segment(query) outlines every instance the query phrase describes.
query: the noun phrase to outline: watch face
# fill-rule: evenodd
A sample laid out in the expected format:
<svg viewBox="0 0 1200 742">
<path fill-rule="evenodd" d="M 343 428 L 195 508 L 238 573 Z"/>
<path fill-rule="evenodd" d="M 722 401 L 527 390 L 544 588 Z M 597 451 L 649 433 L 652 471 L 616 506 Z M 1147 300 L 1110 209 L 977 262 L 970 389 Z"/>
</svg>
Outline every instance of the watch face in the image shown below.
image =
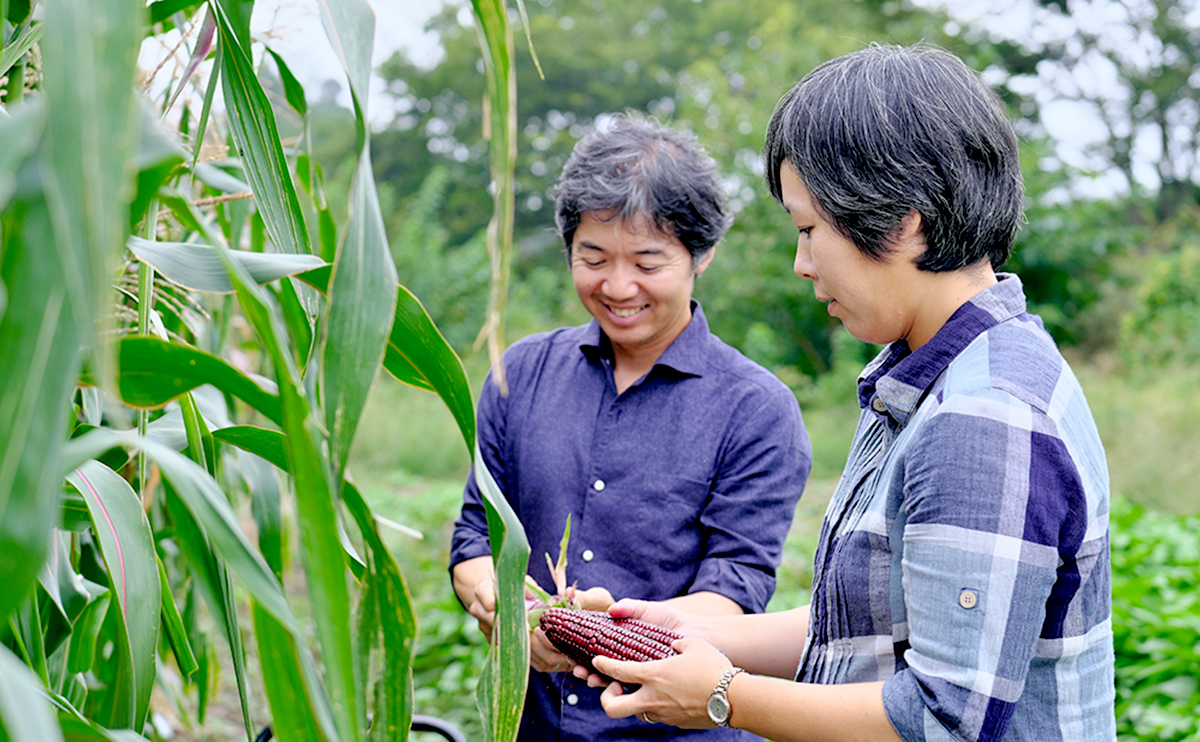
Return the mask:
<svg viewBox="0 0 1200 742">
<path fill-rule="evenodd" d="M 726 698 L 718 695 L 712 695 L 707 702 L 707 711 L 710 718 L 715 724 L 723 726 L 727 723 L 730 712 L 730 708 Z"/>
</svg>

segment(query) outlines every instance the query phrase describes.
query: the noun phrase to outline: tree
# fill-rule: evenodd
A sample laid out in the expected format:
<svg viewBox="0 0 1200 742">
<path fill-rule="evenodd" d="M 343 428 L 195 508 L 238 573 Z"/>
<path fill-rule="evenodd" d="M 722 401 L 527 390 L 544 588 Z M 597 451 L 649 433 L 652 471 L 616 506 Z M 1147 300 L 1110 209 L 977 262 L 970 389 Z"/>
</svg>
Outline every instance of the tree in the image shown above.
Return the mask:
<svg viewBox="0 0 1200 742">
<path fill-rule="evenodd" d="M 968 6 L 937 3 L 962 22 L 960 34 L 971 39 L 989 39 L 1007 46 L 1013 52 L 996 71 L 1008 89 L 1025 91 L 1039 105 L 1025 110 L 1031 121 L 1045 123 L 1052 108 L 1069 121 L 1058 129 L 1067 137 L 1078 140 L 1081 130 L 1096 126 L 1100 134 L 1083 150 L 1084 160 L 1074 164 L 1077 169 L 1114 185 L 1128 195 L 1153 194 L 1153 213 L 1159 222 L 1168 219 L 1200 196 L 1200 80 L 1195 71 L 1200 65 L 1200 4 L 1193 0 L 1022 0 L 1011 5 L 1001 22 L 991 23 Z M 1066 149 L 1077 142 L 1059 141 L 1060 159 L 1071 159 Z"/>
<path fill-rule="evenodd" d="M 726 172 L 736 221 L 713 267 L 696 289 L 717 332 L 769 366 L 791 366 L 806 374 L 820 373 L 831 362 L 830 324 L 818 305 L 807 300 L 790 270 L 793 239 L 782 213 L 766 199 L 757 162 L 765 126 L 775 102 L 788 87 L 819 62 L 873 41 L 945 40 L 942 16 L 884 0 L 786 2 L 782 0 L 666 0 L 654 3 L 576 2 L 541 0 L 528 6 L 528 24 L 544 81 L 531 54 L 517 54 L 521 146 L 517 161 L 515 234 L 521 247 L 513 268 L 519 286 L 530 280 L 564 292 L 565 285 L 545 278 L 563 274 L 562 246 L 553 235 L 552 186 L 577 138 L 601 116 L 629 109 L 693 130 Z M 470 29 L 461 27 L 457 5 L 451 4 L 429 24 L 440 35 L 446 54 L 432 69 L 421 69 L 399 53 L 379 69 L 398 112 L 391 125 L 375 135 L 382 145 L 377 177 L 394 187 L 401 214 L 415 202 L 424 170 L 408 167 L 408 162 L 438 163 L 449 175 L 439 221 L 448 228 L 444 250 L 470 240 L 484 225 L 477 140 L 482 126 L 478 107 L 470 104 L 482 94 L 482 76 L 462 50 L 474 42 Z M 546 324 L 579 317 L 559 311 L 543 318 Z M 572 302 L 545 301 L 548 312 Z"/>
</svg>

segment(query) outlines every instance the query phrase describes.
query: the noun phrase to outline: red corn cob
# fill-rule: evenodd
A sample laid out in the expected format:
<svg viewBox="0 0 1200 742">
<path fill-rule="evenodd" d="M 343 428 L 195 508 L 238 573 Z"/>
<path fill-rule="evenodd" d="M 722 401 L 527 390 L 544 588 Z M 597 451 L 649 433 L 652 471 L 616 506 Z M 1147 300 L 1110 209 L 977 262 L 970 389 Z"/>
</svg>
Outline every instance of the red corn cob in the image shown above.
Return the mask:
<svg viewBox="0 0 1200 742">
<path fill-rule="evenodd" d="M 670 646 L 673 641 L 683 637 L 670 629 L 638 619 L 626 618 L 614 618 L 605 612 L 575 609 L 549 608 L 540 616 L 540 626 L 553 645 L 569 658 L 595 672 L 592 659 L 597 656 L 605 656 L 621 660 L 648 661 L 667 658 L 678 653 Z"/>
</svg>

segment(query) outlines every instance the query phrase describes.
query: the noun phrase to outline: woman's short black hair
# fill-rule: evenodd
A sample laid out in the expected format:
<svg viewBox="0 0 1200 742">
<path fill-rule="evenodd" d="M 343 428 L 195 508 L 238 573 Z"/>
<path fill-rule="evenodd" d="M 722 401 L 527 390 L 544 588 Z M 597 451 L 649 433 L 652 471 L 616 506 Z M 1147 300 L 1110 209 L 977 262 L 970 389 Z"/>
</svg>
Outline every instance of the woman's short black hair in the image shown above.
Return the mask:
<svg viewBox="0 0 1200 742">
<path fill-rule="evenodd" d="M 733 221 L 725 211 L 725 194 L 715 163 L 692 136 L 643 119 L 621 114 L 610 118 L 577 142 L 556 186 L 556 224 L 569 256 L 575 232 L 585 212 L 609 220 L 634 223 L 640 220 L 663 235 L 679 239 L 696 261 L 718 243 Z"/>
<path fill-rule="evenodd" d="M 780 169 L 789 162 L 813 196 L 815 208 L 866 255 L 881 260 L 891 249 L 889 241 L 904 217 L 914 210 L 921 215 L 927 249 L 917 268 L 933 272 L 957 270 L 988 258 L 995 269 L 1007 261 L 1023 212 L 1023 188 L 1016 137 L 1002 102 L 980 77 L 953 54 L 922 44 L 906 47 L 875 45 L 823 63 L 808 74 L 780 100 L 769 123 L 764 154 L 765 176 L 772 195 L 781 201 Z"/>
</svg>

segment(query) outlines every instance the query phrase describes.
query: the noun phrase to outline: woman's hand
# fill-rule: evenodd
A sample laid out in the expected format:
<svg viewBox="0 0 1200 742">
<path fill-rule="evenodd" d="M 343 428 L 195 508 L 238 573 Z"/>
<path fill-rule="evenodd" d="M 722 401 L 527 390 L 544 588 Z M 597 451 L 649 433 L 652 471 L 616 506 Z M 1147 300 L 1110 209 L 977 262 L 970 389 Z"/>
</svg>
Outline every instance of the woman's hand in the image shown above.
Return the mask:
<svg viewBox="0 0 1200 742">
<path fill-rule="evenodd" d="M 607 715 L 613 718 L 637 716 L 651 723 L 663 723 L 687 729 L 701 729 L 714 727 L 707 713 L 707 703 L 712 691 L 731 664 L 723 654 L 703 639 L 685 638 L 676 641 L 672 647 L 680 654 L 663 660 L 645 662 L 621 661 L 599 656 L 593 662 L 597 670 L 614 679 L 601 696 L 601 703 Z M 642 686 L 632 693 L 625 693 L 621 684 L 634 684 Z M 593 675 L 588 685 L 594 685 L 593 679 L 599 679 Z"/>
</svg>

